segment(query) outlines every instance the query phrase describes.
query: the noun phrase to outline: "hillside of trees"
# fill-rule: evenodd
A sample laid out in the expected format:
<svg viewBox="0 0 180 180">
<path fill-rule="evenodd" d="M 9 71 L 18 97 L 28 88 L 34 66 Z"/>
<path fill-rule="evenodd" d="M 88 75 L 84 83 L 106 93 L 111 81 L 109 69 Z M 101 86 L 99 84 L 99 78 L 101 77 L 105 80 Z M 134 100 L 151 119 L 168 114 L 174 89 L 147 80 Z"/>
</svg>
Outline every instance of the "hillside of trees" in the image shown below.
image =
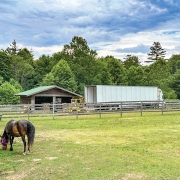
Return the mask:
<svg viewBox="0 0 180 180">
<path fill-rule="evenodd" d="M 83 95 L 84 93 L 84 85 L 116 85 L 139 86 L 158 86 L 163 92 L 165 99 L 180 99 L 180 54 L 173 54 L 169 60 L 164 59 L 166 51 L 161 46 L 159 42 L 154 42 L 148 54 L 150 60 L 152 60 L 152 64 L 148 66 L 142 66 L 138 57 L 131 55 L 127 55 L 123 60 L 117 59 L 113 56 L 99 57 L 96 51 L 89 48 L 86 40 L 81 37 L 74 36 L 69 44 L 65 44 L 63 50 L 55 53 L 51 56 L 43 55 L 35 60 L 32 52 L 25 47 L 21 49 L 19 49 L 15 40 L 11 43 L 9 47 L 5 47 L 5 49 L 0 50 L 0 104 L 19 104 L 19 97 L 14 96 L 14 94 L 36 87 L 43 85 L 56 85 L 77 93 Z"/>
</svg>

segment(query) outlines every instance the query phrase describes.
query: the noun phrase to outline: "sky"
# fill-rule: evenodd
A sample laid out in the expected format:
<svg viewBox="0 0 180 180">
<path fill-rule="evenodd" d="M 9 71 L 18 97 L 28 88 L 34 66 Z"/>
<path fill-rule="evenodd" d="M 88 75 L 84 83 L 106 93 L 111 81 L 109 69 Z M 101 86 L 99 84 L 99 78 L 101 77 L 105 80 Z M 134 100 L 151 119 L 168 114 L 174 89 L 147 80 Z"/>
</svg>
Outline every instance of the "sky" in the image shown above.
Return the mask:
<svg viewBox="0 0 180 180">
<path fill-rule="evenodd" d="M 37 59 L 44 54 L 52 56 L 51 55 L 62 50 L 65 44 L 69 44 L 74 36 L 78 36 L 84 38 L 87 42 L 90 48 L 97 51 L 99 57 L 104 57 L 109 55 L 122 60 L 129 54 L 137 56 L 142 63 L 147 60 L 150 49 L 154 42 L 160 42 L 161 46 L 166 52 L 166 59 L 170 58 L 173 54 L 180 54 L 180 0 L 0 0 L 0 49 L 5 49 L 15 40 L 19 48 L 25 47 L 32 51 L 35 59 Z"/>
</svg>

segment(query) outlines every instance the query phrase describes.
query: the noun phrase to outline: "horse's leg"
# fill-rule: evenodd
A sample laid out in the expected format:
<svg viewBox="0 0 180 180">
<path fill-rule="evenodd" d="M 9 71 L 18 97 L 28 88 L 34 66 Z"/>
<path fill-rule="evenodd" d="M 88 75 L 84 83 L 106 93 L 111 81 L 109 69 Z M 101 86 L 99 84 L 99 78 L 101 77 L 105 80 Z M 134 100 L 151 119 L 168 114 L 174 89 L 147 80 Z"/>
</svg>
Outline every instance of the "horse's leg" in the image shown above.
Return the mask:
<svg viewBox="0 0 180 180">
<path fill-rule="evenodd" d="M 13 147 L 12 146 L 14 138 L 13 136 L 9 136 L 10 142 L 10 151 L 13 151 Z"/>
<path fill-rule="evenodd" d="M 28 153 L 30 153 L 30 144 L 28 142 Z"/>
<path fill-rule="evenodd" d="M 23 136 L 21 137 L 24 145 L 24 151 L 23 153 L 25 156 L 26 152 L 26 143 L 25 136 Z"/>
</svg>

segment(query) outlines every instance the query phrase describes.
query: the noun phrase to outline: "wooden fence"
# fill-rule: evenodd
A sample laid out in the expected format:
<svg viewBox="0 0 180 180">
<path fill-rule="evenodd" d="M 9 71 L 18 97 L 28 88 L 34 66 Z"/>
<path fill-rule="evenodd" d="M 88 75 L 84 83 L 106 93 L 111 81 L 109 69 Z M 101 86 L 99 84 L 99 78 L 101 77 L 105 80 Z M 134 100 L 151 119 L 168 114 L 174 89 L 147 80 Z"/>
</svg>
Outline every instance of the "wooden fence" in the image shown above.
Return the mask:
<svg viewBox="0 0 180 180">
<path fill-rule="evenodd" d="M 103 114 L 117 113 L 121 117 L 126 113 L 130 113 L 139 112 L 139 115 L 142 116 L 144 112 L 158 112 L 162 114 L 162 115 L 166 112 L 180 111 L 180 102 L 166 102 L 162 101 L 150 102 L 143 101 L 141 102 L 125 102 L 103 103 L 99 103 L 93 104 L 95 103 L 88 104 L 84 103 L 70 104 L 71 103 L 65 104 L 47 104 L 49 103 L 32 105 L 31 104 L 11 105 L 0 105 L 0 120 L 4 118 L 11 118 L 9 119 L 18 118 L 25 118 L 29 120 L 30 118 L 44 116 L 50 116 L 54 119 L 57 116 L 73 116 L 77 119 L 79 118 L 78 117 L 85 114 L 88 115 L 98 114 L 100 119 Z"/>
</svg>

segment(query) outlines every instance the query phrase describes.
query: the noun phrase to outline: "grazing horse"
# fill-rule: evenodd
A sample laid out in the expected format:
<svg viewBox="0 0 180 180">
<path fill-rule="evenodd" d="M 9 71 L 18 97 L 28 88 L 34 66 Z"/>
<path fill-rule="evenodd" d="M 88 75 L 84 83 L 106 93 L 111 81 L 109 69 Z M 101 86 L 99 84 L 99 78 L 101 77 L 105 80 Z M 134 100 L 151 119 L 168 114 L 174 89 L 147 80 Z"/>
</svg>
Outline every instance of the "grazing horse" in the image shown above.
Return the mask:
<svg viewBox="0 0 180 180">
<path fill-rule="evenodd" d="M 3 135 L 2 134 L 1 139 L 2 137 L 1 142 L 4 147 L 6 145 L 7 147 L 7 143 L 10 142 L 10 151 L 13 151 L 13 147 L 12 146 L 14 138 L 15 137 L 21 137 L 22 140 L 24 145 L 24 151 L 23 153 L 25 156 L 26 152 L 26 141 L 25 136 L 27 136 L 28 142 L 28 150 L 30 153 L 30 147 L 33 145 L 34 141 L 35 133 L 35 129 L 34 125 L 30 122 L 26 120 L 21 120 L 17 121 L 13 120 L 11 120 L 6 124 Z"/>
</svg>

